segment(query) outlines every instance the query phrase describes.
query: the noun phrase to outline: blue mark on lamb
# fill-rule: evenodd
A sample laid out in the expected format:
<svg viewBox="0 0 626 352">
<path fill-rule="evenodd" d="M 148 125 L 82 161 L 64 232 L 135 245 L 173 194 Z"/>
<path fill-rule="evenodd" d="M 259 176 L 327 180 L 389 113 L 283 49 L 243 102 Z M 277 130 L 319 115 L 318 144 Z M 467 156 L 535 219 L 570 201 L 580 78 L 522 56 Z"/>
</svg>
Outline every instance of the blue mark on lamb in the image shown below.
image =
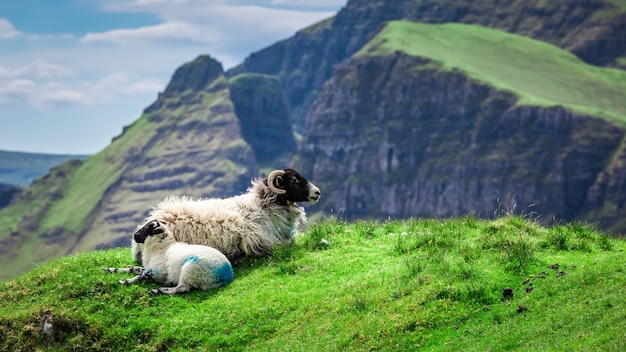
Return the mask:
<svg viewBox="0 0 626 352">
<path fill-rule="evenodd" d="M 200 260 L 199 259 L 196 255 L 193 255 L 188 257 L 184 260 L 183 264 L 186 263 L 190 262 L 192 263 L 196 263 Z"/>
<path fill-rule="evenodd" d="M 163 293 L 172 294 L 187 292 L 192 289 L 208 290 L 231 282 L 234 277 L 232 266 L 226 256 L 214 248 L 202 245 L 193 245 L 176 241 L 170 232 L 162 228 L 159 222 L 153 221 L 145 231 L 135 233 L 134 240 L 143 244 L 143 253 L 142 257 L 144 268 L 132 267 L 128 269 L 106 268 L 107 272 L 128 272 L 139 273 L 135 277 L 118 281 L 123 284 L 129 284 L 141 280 L 149 279 L 175 287 L 162 287 L 150 291 L 150 293 Z"/>
<path fill-rule="evenodd" d="M 233 269 L 231 265 L 224 263 L 222 266 L 215 271 L 215 278 L 217 282 L 221 282 L 225 284 L 230 282 L 233 281 L 234 275 Z"/>
</svg>

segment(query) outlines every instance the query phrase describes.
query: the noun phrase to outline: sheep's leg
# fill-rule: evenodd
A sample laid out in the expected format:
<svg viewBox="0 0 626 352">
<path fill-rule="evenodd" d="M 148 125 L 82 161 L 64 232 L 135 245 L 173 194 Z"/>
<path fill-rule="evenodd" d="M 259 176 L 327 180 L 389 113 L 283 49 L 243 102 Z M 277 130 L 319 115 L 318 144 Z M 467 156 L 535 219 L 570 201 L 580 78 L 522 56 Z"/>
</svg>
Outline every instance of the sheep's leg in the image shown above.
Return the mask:
<svg viewBox="0 0 626 352">
<path fill-rule="evenodd" d="M 151 294 L 162 293 L 173 295 L 177 293 L 184 293 L 190 291 L 191 288 L 195 286 L 189 282 L 189 278 L 194 277 L 194 269 L 197 273 L 198 266 L 193 262 L 186 262 L 181 268 L 181 269 L 177 283 L 177 286 L 173 287 L 161 287 L 150 291 Z"/>
<path fill-rule="evenodd" d="M 132 278 L 119 280 L 118 282 L 119 284 L 123 284 L 125 285 L 133 283 L 137 281 L 143 280 L 142 275 L 138 275 L 133 277 Z"/>
<path fill-rule="evenodd" d="M 142 272 L 138 275 L 129 279 L 127 279 L 119 280 L 118 283 L 123 284 L 129 284 L 133 283 L 137 281 L 140 281 L 148 279 L 154 279 L 153 273 L 151 269 L 147 270 L 143 270 L 143 268 L 142 267 Z"/>
<path fill-rule="evenodd" d="M 150 294 L 160 294 L 158 293 L 173 295 L 177 293 L 184 293 L 190 291 L 190 287 L 185 285 L 179 285 L 175 287 L 162 287 L 155 289 L 149 291 Z"/>
<path fill-rule="evenodd" d="M 126 273 L 131 273 L 139 275 L 144 272 L 144 268 L 139 266 L 130 266 L 127 268 L 114 268 L 108 267 L 110 268 L 104 268 L 104 272 L 115 273 L 121 272 Z"/>
</svg>

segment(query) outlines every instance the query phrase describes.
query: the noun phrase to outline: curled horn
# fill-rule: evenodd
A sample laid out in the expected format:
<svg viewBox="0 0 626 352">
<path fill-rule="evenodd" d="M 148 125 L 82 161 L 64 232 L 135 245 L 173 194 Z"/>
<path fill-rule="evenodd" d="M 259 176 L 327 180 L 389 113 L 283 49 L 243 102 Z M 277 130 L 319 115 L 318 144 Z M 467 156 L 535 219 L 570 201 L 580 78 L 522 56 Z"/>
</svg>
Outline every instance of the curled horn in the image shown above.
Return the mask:
<svg viewBox="0 0 626 352">
<path fill-rule="evenodd" d="M 276 187 L 274 182 L 276 178 L 285 174 L 285 170 L 276 170 L 271 172 L 268 176 L 268 181 L 267 179 L 268 186 L 273 193 L 277 194 L 284 194 L 288 191 Z"/>
</svg>

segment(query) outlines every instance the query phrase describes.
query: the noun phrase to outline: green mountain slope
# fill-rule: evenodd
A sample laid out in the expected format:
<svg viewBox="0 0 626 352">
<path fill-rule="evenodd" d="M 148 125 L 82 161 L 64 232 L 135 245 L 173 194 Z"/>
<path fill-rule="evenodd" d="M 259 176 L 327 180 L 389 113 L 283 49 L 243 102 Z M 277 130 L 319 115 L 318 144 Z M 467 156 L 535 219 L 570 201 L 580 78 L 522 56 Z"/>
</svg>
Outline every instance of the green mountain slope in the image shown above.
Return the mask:
<svg viewBox="0 0 626 352">
<path fill-rule="evenodd" d="M 520 97 L 518 104 L 546 106 L 562 106 L 584 115 L 609 118 L 626 127 L 626 71 L 593 66 L 585 63 L 574 55 L 555 46 L 525 37 L 480 26 L 454 23 L 439 25 L 401 21 L 392 21 L 356 55 L 388 55 L 399 50 L 410 55 L 425 57 L 441 63 L 447 69 L 457 69 L 467 73 L 471 77 L 501 90 L 510 91 Z"/>
<path fill-rule="evenodd" d="M 102 267 L 132 265 L 129 249 L 89 252 L 52 261 L 19 278 L 0 284 L 0 350 L 141 350 L 322 351 L 355 350 L 410 351 L 421 349 L 432 351 L 539 350 L 620 350 L 626 342 L 626 313 L 621 288 L 626 285 L 626 243 L 577 224 L 545 228 L 521 217 L 504 216 L 490 222 L 471 217 L 443 220 L 419 220 L 347 223 L 328 221 L 315 225 L 290 246 L 277 249 L 271 258 L 244 262 L 235 269 L 235 281 L 223 288 L 177 296 L 151 296 L 146 291 L 159 285 L 149 282 L 127 286 L 115 282 L 129 275 L 104 273 Z M 51 316 L 53 329 L 49 336 L 41 330 L 44 316 Z M 503 294 L 510 287 L 512 295 Z"/>
</svg>

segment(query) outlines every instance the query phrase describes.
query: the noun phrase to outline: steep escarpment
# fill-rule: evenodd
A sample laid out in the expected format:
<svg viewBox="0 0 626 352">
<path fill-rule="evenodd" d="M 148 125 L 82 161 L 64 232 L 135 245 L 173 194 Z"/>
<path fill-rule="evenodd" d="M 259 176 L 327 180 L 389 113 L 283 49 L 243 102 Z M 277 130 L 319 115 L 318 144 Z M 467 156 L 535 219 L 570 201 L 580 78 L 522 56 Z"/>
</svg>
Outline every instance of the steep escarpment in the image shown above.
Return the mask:
<svg viewBox="0 0 626 352">
<path fill-rule="evenodd" d="M 293 151 L 296 143 L 289 114 L 288 102 L 278 80 L 274 77 L 260 74 L 243 74 L 229 79 L 230 94 L 241 128 L 242 136 L 253 149 L 258 161 L 263 164 L 271 163 L 282 157 L 289 157 Z M 275 167 L 281 168 L 280 164 Z"/>
<path fill-rule="evenodd" d="M 624 6 L 614 1 L 604 0 L 579 1 L 573 0 L 541 1 L 454 0 L 352 0 L 334 17 L 298 32 L 295 36 L 252 54 L 239 66 L 229 71 L 229 76 L 247 72 L 255 72 L 278 76 L 289 100 L 294 127 L 298 132 L 302 132 L 309 107 L 333 72 L 333 65 L 349 58 L 375 35 L 386 21 L 402 19 L 428 23 L 444 23 L 453 22 L 482 25 L 548 42 L 574 53 L 587 62 L 595 65 L 623 67 L 623 59 L 626 55 L 626 37 L 622 35 L 626 30 L 626 16 Z"/>
<path fill-rule="evenodd" d="M 515 95 L 473 80 L 459 70 L 443 69 L 439 64 L 425 58 L 409 56 L 398 52 L 392 55 L 357 57 L 338 67 L 310 111 L 304 137 L 299 145 L 294 164 L 319 183 L 325 194 L 321 203 L 325 212 L 333 212 L 349 218 L 380 217 L 451 216 L 477 212 L 484 216 L 493 215 L 494 211 L 513 208 L 541 214 L 542 218 L 575 219 L 583 213 L 589 191 L 599 175 L 612 161 L 612 155 L 620 146 L 625 134 L 623 129 L 606 120 L 576 114 L 560 107 L 548 108 L 520 105 Z"/>
<path fill-rule="evenodd" d="M 584 218 L 596 220 L 603 228 L 608 229 L 615 233 L 622 234 L 626 234 L 626 138 L 624 138 L 617 149 L 610 154 L 611 162 L 598 174 L 594 183 L 588 190 L 587 195 L 582 214 Z"/>
</svg>

